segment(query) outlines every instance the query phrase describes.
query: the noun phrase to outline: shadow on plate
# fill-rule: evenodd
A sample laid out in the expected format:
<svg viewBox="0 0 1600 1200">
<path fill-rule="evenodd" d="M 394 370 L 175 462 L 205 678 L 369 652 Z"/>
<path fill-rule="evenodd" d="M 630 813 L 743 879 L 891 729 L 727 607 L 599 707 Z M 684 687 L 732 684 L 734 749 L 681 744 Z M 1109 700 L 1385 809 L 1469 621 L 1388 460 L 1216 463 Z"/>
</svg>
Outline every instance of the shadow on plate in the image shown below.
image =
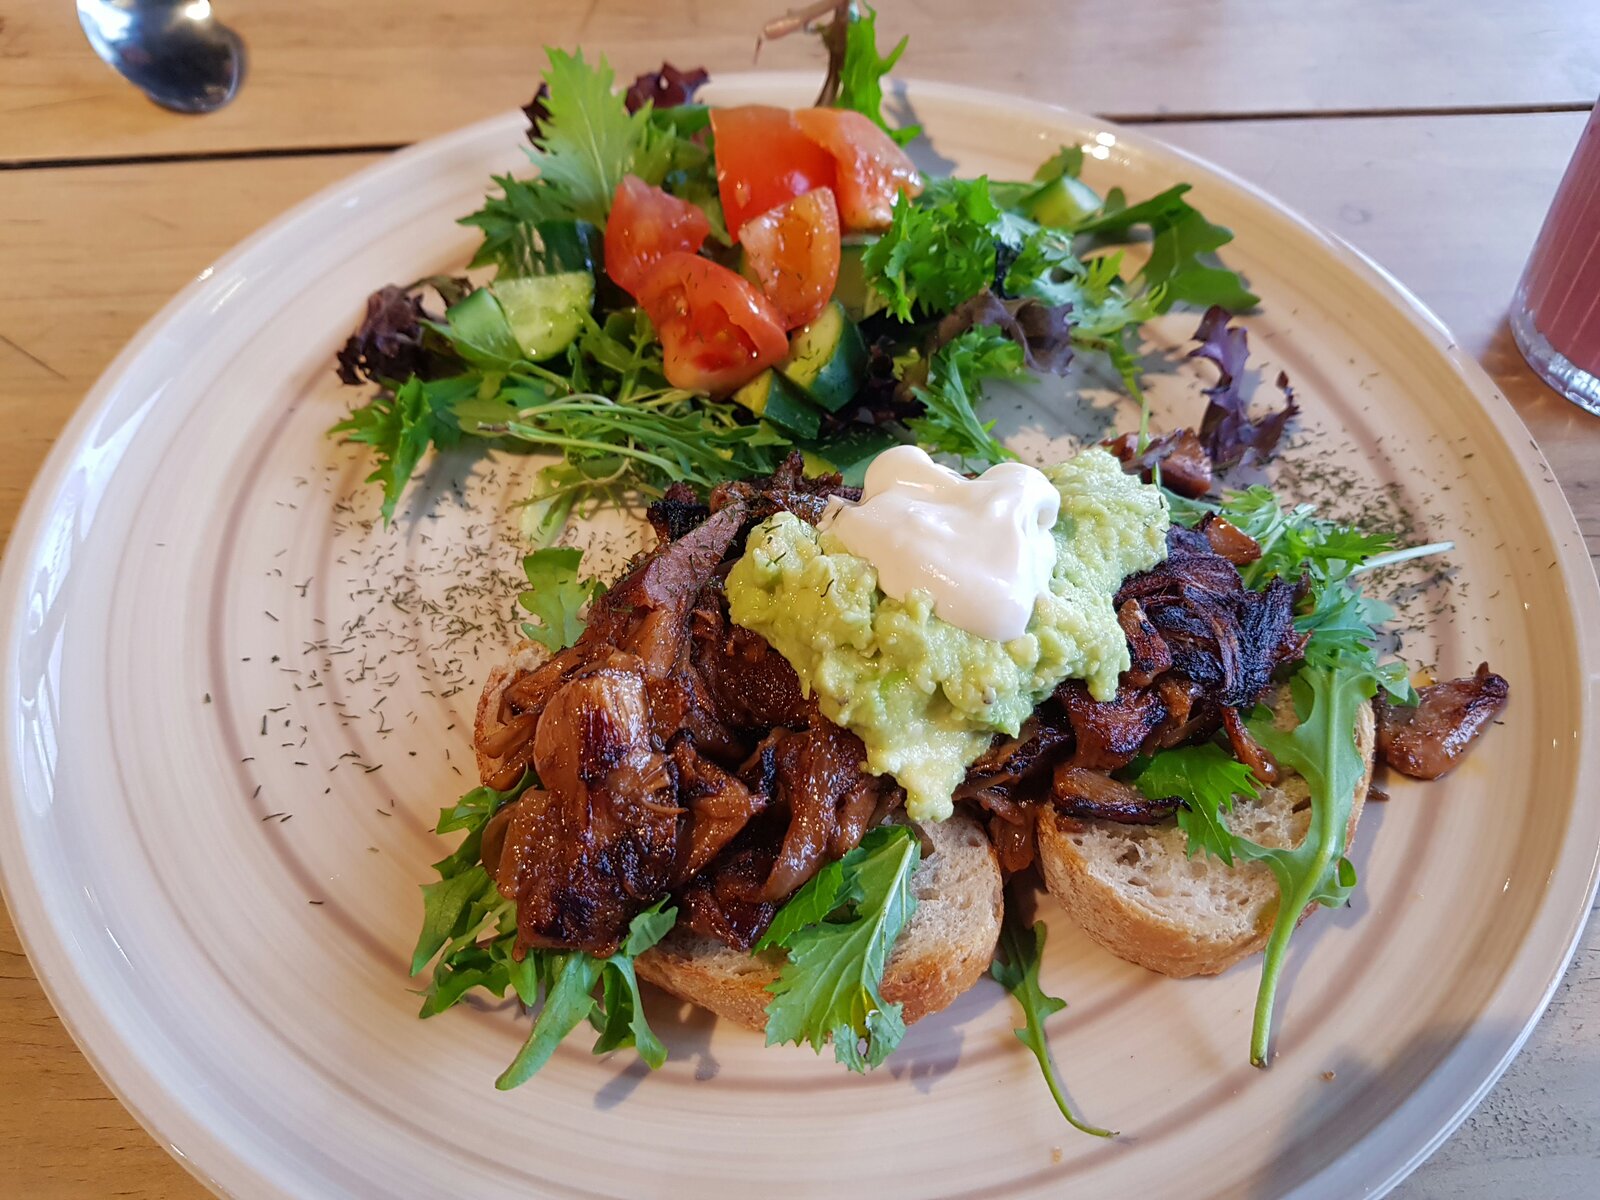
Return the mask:
<svg viewBox="0 0 1600 1200">
<path fill-rule="evenodd" d="M 1343 1148 L 1352 1146 L 1391 1115 L 1453 1051 L 1467 1042 L 1480 1041 L 1496 1046 L 1512 1031 L 1507 1028 L 1463 1023 L 1458 1028 L 1430 1030 L 1413 1039 L 1388 1061 L 1374 1061 L 1353 1050 L 1329 1062 L 1312 1064 L 1286 1057 L 1273 1063 L 1272 1071 L 1315 1072 L 1305 1091 L 1305 1099 L 1288 1115 L 1286 1140 L 1257 1176 L 1246 1182 L 1239 1194 L 1253 1200 L 1273 1200 L 1288 1194 L 1329 1166 Z"/>
<path fill-rule="evenodd" d="M 697 1083 L 716 1078 L 721 1066 L 711 1050 L 710 1043 L 718 1018 L 708 1010 L 678 999 L 648 984 L 642 986 L 645 1014 L 651 1026 L 667 1050 L 669 1063 L 694 1063 L 693 1077 Z M 611 1061 L 621 1061 L 624 1066 L 595 1094 L 595 1108 L 608 1111 L 625 1101 L 651 1073 L 651 1068 L 630 1050 L 623 1050 Z"/>
</svg>

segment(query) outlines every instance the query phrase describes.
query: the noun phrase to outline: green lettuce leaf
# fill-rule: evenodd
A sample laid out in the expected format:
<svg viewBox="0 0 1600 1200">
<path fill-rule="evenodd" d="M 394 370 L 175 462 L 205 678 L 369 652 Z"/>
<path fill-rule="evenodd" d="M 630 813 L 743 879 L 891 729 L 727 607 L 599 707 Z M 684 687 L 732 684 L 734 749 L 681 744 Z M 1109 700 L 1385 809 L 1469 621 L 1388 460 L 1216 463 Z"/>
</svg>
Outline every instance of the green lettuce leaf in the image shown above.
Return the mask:
<svg viewBox="0 0 1600 1200">
<path fill-rule="evenodd" d="M 753 950 L 757 952 L 776 947 L 786 946 L 791 938 L 802 929 L 819 924 L 845 905 L 861 901 L 864 897 L 854 871 L 847 873 L 844 860 L 838 859 L 826 864 L 809 880 L 797 890 L 777 913 L 767 930 L 755 944 Z"/>
<path fill-rule="evenodd" d="M 527 1038 L 513 1060 L 495 1082 L 497 1090 L 510 1090 L 527 1081 L 544 1066 L 560 1042 L 595 1011 L 596 1002 L 593 992 L 600 978 L 604 962 L 581 952 L 549 953 L 553 982 L 546 991 L 542 1006 L 535 1018 Z"/>
<path fill-rule="evenodd" d="M 690 149 L 695 113 L 658 118 L 649 104 L 630 115 L 623 95 L 613 91 L 614 73 L 604 58 L 591 65 L 581 55 L 549 48 L 549 65 L 543 76 L 549 92 L 530 157 L 539 174 L 532 178 L 492 177 L 501 194 L 488 197 L 479 210 L 461 219 L 461 224 L 479 229 L 483 237 L 470 266 L 492 265 L 509 274 L 523 273 L 531 256 L 530 241 L 539 223 L 561 220 L 583 220 L 603 229 L 618 182 L 630 172 L 658 185 L 675 171 L 700 177 L 706 170 L 704 150 Z"/>
<path fill-rule="evenodd" d="M 474 903 L 483 900 L 494 886 L 481 865 L 460 874 L 422 886 L 425 912 L 423 926 L 411 960 L 411 974 L 416 975 L 442 949 L 447 941 L 476 926 L 468 919 Z"/>
<path fill-rule="evenodd" d="M 573 205 L 565 195 L 542 178 L 520 179 L 508 175 L 490 177 L 501 193 L 487 196 L 479 210 L 459 220 L 458 224 L 479 229 L 482 239 L 469 263 L 469 267 L 495 266 L 501 274 L 515 276 L 527 274 L 537 254 L 536 240 L 539 226 L 547 222 L 574 218 Z"/>
<path fill-rule="evenodd" d="M 926 381 L 912 388 L 913 395 L 926 406 L 923 414 L 905 422 L 922 446 L 952 456 L 967 464 L 985 467 L 1016 456 L 990 434 L 994 422 L 983 423 L 976 415 L 975 405 L 981 398 L 984 379 L 1017 379 L 1027 374 L 1023 348 L 993 325 L 981 325 L 963 333 L 938 350 L 929 363 Z"/>
<path fill-rule="evenodd" d="M 880 1064 L 899 1042 L 905 1030 L 899 1004 L 887 1004 L 879 991 L 888 954 L 917 905 L 909 883 L 920 861 L 920 845 L 914 833 L 904 826 L 879 826 L 842 860 L 843 885 L 834 884 L 835 894 L 849 897 L 846 914 L 801 925 L 791 919 L 778 943 L 790 956 L 779 976 L 767 989 L 774 997 L 768 1005 L 767 1044 L 808 1043 L 819 1053 L 824 1042 L 832 1038 L 837 1060 L 852 1070 L 863 1071 Z M 823 903 L 814 894 L 804 901 L 813 915 Z"/>
<path fill-rule="evenodd" d="M 1298 724 L 1292 731 L 1278 728 L 1270 711 L 1262 707 L 1246 719 L 1253 737 L 1276 761 L 1304 777 L 1312 799 L 1310 829 L 1299 847 L 1267 848 L 1227 831 L 1209 815 L 1224 808 L 1222 793 L 1246 795 L 1247 770 L 1220 761 L 1228 756 L 1218 747 L 1191 748 L 1186 763 L 1158 753 L 1133 778 L 1148 796 L 1167 791 L 1193 804 L 1190 816 L 1181 814 L 1193 853 L 1196 842 L 1218 855 L 1225 842 L 1237 858 L 1265 863 L 1279 884 L 1279 906 L 1265 953 L 1252 1031 L 1251 1058 L 1258 1066 L 1267 1063 L 1276 991 L 1299 915 L 1311 904 L 1344 904 L 1356 884 L 1356 872 L 1344 854 L 1355 790 L 1366 767 L 1355 738 L 1361 709 L 1382 687 L 1397 704 L 1417 702 L 1404 662 L 1380 660 L 1378 627 L 1394 615 L 1389 605 L 1363 594 L 1354 580 L 1362 571 L 1450 549 L 1449 542 L 1395 550 L 1392 539 L 1318 517 L 1312 505 L 1284 507 L 1270 489 L 1257 486 L 1226 494 L 1218 504 L 1169 496 L 1174 520 L 1192 527 L 1208 514 L 1218 514 L 1254 538 L 1262 548 L 1261 558 L 1240 570 L 1245 584 L 1259 589 L 1280 578 L 1309 585 L 1296 613 L 1296 629 L 1307 636 L 1306 653 L 1289 681 Z"/>
<path fill-rule="evenodd" d="M 906 48 L 909 38 L 903 37 L 886 56 L 880 56 L 877 49 L 875 22 L 877 13 L 869 6 L 857 12 L 852 9 L 847 16 L 843 59 L 839 67 L 838 90 L 832 106 L 852 109 L 866 116 L 882 129 L 899 145 L 905 145 L 921 134 L 921 127 L 915 125 L 897 129 L 888 125 L 882 114 L 883 95 L 882 79 L 892 70 Z"/>
<path fill-rule="evenodd" d="M 439 814 L 438 833 L 464 831 L 466 835 L 455 851 L 434 865 L 440 880 L 422 887 L 425 918 L 410 965 L 413 976 L 434 962 L 419 1015 L 426 1018 L 445 1011 L 477 988 L 502 998 L 509 987 L 528 1008 L 538 1010 L 523 1048 L 497 1082 L 502 1089 L 517 1086 L 539 1070 L 562 1039 L 587 1018 L 599 1032 L 595 1054 L 632 1046 L 653 1069 L 665 1062 L 666 1050 L 645 1017 L 633 960 L 671 931 L 677 915 L 664 899 L 635 917 L 617 953 L 602 960 L 586 954 L 532 950 L 516 955 L 516 903 L 504 897 L 479 860 L 483 831 L 493 814 L 537 782 L 530 770 L 513 789 L 503 792 L 485 786 L 473 789 Z"/>
<path fill-rule="evenodd" d="M 1219 305 L 1233 312 L 1243 312 L 1257 305 L 1259 299 L 1247 290 L 1238 274 L 1225 268 L 1215 260 L 1215 252 L 1232 240 L 1232 232 L 1208 221 L 1185 198 L 1192 185 L 1179 184 L 1138 204 L 1128 205 L 1120 189 L 1111 190 L 1100 213 L 1075 228 L 1076 233 L 1111 241 L 1126 240 L 1136 227 L 1147 227 L 1151 234 L 1150 256 L 1140 277 L 1148 288 L 1163 287 L 1163 310 L 1180 301 L 1202 308 Z"/>
<path fill-rule="evenodd" d="M 1278 983 L 1287 960 L 1287 950 L 1301 913 L 1313 903 L 1332 907 L 1345 903 L 1356 883 L 1355 869 L 1344 855 L 1355 790 L 1366 766 L 1354 739 L 1359 710 L 1376 692 L 1377 680 L 1361 666 L 1322 666 L 1306 664 L 1295 675 L 1291 685 L 1299 723 L 1291 732 L 1276 728 L 1269 714 L 1253 716 L 1248 725 L 1255 739 L 1283 765 L 1303 775 L 1311 794 L 1311 823 L 1303 842 L 1293 849 L 1263 847 L 1243 838 L 1234 839 L 1235 854 L 1267 864 L 1279 884 L 1279 902 L 1273 928 L 1265 951 L 1252 1031 L 1251 1062 L 1262 1067 L 1268 1062 L 1272 1019 Z"/>
<path fill-rule="evenodd" d="M 523 623 L 523 634 L 554 653 L 571 646 L 583 632 L 585 623 L 581 613 L 588 604 L 605 590 L 599 580 L 579 578 L 578 571 L 583 551 L 570 547 L 548 547 L 523 558 L 523 566 L 529 587 L 518 595 L 519 605 L 538 618 L 537 623 Z"/>
<path fill-rule="evenodd" d="M 870 285 L 879 293 L 888 309 L 903 320 L 911 320 L 915 310 L 942 315 L 979 292 L 993 280 L 996 267 L 995 237 L 991 227 L 1002 215 L 989 196 L 987 178 L 936 180 L 923 195 L 914 201 L 902 193 L 896 200 L 890 228 L 865 251 L 861 261 Z"/>
<path fill-rule="evenodd" d="M 434 832 L 441 835 L 462 830 L 477 831 L 500 808 L 519 797 L 534 781 L 530 770 L 509 790 L 499 791 L 487 785 L 482 785 L 467 792 L 452 806 L 442 809 Z"/>
<path fill-rule="evenodd" d="M 1128 780 L 1152 800 L 1178 799 L 1184 803 L 1177 813 L 1177 823 L 1187 837 L 1187 852 L 1190 857 L 1205 851 L 1232 867 L 1235 839 L 1222 817 L 1232 808 L 1235 795 L 1253 799 L 1259 796 L 1259 788 L 1251 771 L 1218 745 L 1207 743 L 1165 749 L 1136 764 Z"/>
<path fill-rule="evenodd" d="M 435 831 L 441 834 L 464 830 L 467 834 L 453 852 L 432 865 L 440 880 L 422 886 L 424 905 L 423 927 L 412 957 L 410 972 L 414 976 L 448 945 L 463 950 L 502 919 L 510 903 L 503 900 L 479 861 L 483 828 L 496 811 L 520 797 L 535 782 L 531 770 L 513 788 L 502 792 L 484 785 L 468 791 L 452 806 L 442 809 Z M 446 975 L 469 966 L 487 969 L 494 964 L 470 959 L 446 964 Z M 447 1003 L 440 1004 L 431 992 L 423 1016 L 444 1009 L 459 998 L 459 990 Z M 446 950 L 445 959 L 452 959 L 452 951 Z M 436 971 L 435 984 L 441 982 Z"/>
<path fill-rule="evenodd" d="M 660 1068 L 668 1054 L 644 1017 L 633 959 L 654 945 L 672 929 L 678 913 L 663 900 L 634 917 L 623 944 L 616 954 L 602 960 L 580 952 L 544 952 L 537 981 L 545 997 L 522 1048 L 496 1082 L 497 1089 L 508 1090 L 528 1081 L 547 1062 L 558 1044 L 586 1019 L 593 1021 L 600 1033 L 593 1050 L 596 1055 L 633 1046 L 652 1069 Z M 523 986 L 518 987 L 519 996 L 526 1000 Z"/>
<path fill-rule="evenodd" d="M 1005 910 L 997 956 L 990 969 L 991 976 L 1017 1000 L 1024 1013 L 1025 1025 L 1013 1030 L 1014 1036 L 1034 1054 L 1051 1094 L 1064 1118 L 1076 1129 L 1095 1136 L 1112 1137 L 1116 1132 L 1087 1124 L 1074 1114 L 1063 1091 L 1044 1030 L 1046 1018 L 1066 1008 L 1066 1001 L 1043 992 L 1039 977 L 1047 931 L 1042 921 L 1024 929 L 1015 915 L 1015 906 L 1008 903 Z"/>
<path fill-rule="evenodd" d="M 649 109 L 628 114 L 624 97 L 613 90 L 614 73 L 603 57 L 594 65 L 585 62 L 581 53 L 571 54 L 551 48 L 544 82 L 548 83 L 547 118 L 543 119 L 532 158 L 540 179 L 565 198 L 571 215 L 603 228 L 617 186 L 628 173 L 660 177 L 668 165 L 653 148 L 665 144 L 649 136 Z"/>
<path fill-rule="evenodd" d="M 474 390 L 479 383 L 475 375 L 425 382 L 413 375 L 395 393 L 380 392 L 367 404 L 356 409 L 330 430 L 330 435 L 344 435 L 349 440 L 370 446 L 378 464 L 365 481 L 380 484 L 383 492 L 382 515 L 385 524 L 392 522 L 397 503 L 430 446 L 448 448 L 460 442 L 460 429 L 452 414 L 454 402 Z"/>
<path fill-rule="evenodd" d="M 677 913 L 663 901 L 635 917 L 620 952 L 606 959 L 602 979 L 604 1021 L 592 1052 L 598 1055 L 622 1048 L 632 1047 L 652 1069 L 659 1069 L 666 1061 L 667 1051 L 646 1020 L 634 965 L 637 956 L 657 944 L 674 926 Z"/>
</svg>

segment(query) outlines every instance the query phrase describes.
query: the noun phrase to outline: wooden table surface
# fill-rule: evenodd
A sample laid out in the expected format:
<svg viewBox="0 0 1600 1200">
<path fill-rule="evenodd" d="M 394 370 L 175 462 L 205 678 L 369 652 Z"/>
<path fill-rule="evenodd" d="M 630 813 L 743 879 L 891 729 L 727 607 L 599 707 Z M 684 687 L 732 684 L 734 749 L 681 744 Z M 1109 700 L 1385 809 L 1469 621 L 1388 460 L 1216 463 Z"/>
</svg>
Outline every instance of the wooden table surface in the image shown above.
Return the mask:
<svg viewBox="0 0 1600 1200">
<path fill-rule="evenodd" d="M 1522 364 L 1504 323 L 1504 306 L 1600 83 L 1600 5 L 1591 0 L 1211 0 L 995 0 L 978 23 L 967 0 L 882 0 L 881 26 L 913 35 L 907 74 L 968 82 L 1156 126 L 1153 132 L 1262 186 L 1371 255 L 1428 303 L 1496 378 L 1553 464 L 1594 555 L 1600 555 L 1600 421 L 1555 398 Z M 251 75 L 234 105 L 208 118 L 178 118 L 151 107 L 91 55 L 65 0 L 14 0 L 0 17 L 0 388 L 0 538 L 8 535 L 37 466 L 85 391 L 136 329 L 215 256 L 287 207 L 399 146 L 525 101 L 545 42 L 607 51 L 624 76 L 667 59 L 727 71 L 749 67 L 754 31 L 771 7 L 732 0 L 466 0 L 450 5 L 400 7 L 367 0 L 289 4 L 218 0 L 219 9 L 250 43 Z M 0 916 L 0 1196 L 196 1197 L 202 1191 L 111 1096 L 53 1014 L 7 918 Z M 1418 1198 L 1591 1197 L 1600 1193 L 1600 935 L 1593 926 L 1534 1037 L 1475 1115 L 1395 1194 Z M 762 66 L 815 68 L 815 49 L 795 41 L 767 46 Z"/>
</svg>

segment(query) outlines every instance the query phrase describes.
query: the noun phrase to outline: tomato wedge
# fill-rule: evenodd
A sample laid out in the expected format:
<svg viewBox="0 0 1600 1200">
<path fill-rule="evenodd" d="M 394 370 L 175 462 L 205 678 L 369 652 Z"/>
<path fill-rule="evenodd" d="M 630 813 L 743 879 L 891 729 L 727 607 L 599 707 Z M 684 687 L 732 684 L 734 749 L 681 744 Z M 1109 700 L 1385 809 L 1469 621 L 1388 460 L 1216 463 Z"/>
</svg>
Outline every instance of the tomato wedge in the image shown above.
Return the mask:
<svg viewBox="0 0 1600 1200">
<path fill-rule="evenodd" d="M 653 323 L 664 350 L 664 373 L 673 386 L 715 395 L 728 394 L 783 358 L 789 349 L 781 315 L 749 281 L 723 266 L 693 254 L 677 252 L 663 256 L 641 286 L 637 298 Z"/>
<path fill-rule="evenodd" d="M 850 109 L 814 108 L 796 111 L 794 119 L 801 132 L 832 157 L 836 168 L 836 193 L 841 221 L 847 232 L 880 231 L 890 226 L 895 198 L 902 191 L 913 197 L 922 191 L 921 176 L 903 150 L 867 117 Z"/>
<path fill-rule="evenodd" d="M 802 133 L 790 111 L 770 106 L 711 108 L 710 121 L 713 134 L 719 192 L 728 229 L 737 236 L 746 222 L 788 200 L 821 186 L 833 186 L 835 169 L 832 155 Z"/>
<path fill-rule="evenodd" d="M 636 297 L 639 288 L 662 257 L 671 252 L 696 253 L 710 233 L 710 222 L 701 209 L 631 175 L 623 178 L 616 189 L 604 236 L 605 272 L 623 289 Z"/>
<path fill-rule="evenodd" d="M 841 262 L 841 236 L 833 190 L 822 186 L 749 220 L 739 232 L 744 251 L 766 295 L 782 315 L 786 327 L 792 329 L 807 324 L 819 315 L 834 292 Z"/>
</svg>

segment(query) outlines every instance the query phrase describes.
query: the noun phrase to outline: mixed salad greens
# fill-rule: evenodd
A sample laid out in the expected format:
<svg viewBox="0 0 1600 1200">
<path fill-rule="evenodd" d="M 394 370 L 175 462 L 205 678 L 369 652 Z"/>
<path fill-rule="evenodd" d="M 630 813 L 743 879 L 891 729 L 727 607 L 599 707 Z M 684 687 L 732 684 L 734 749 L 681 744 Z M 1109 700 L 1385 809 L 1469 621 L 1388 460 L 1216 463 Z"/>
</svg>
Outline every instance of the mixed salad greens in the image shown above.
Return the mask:
<svg viewBox="0 0 1600 1200">
<path fill-rule="evenodd" d="M 501 176 L 481 209 L 461 219 L 483 235 L 469 277 L 432 278 L 378 292 L 338 362 L 345 382 L 379 387 L 333 431 L 372 448 L 387 521 L 428 450 L 472 440 L 554 453 L 530 499 L 526 635 L 553 651 L 573 643 L 597 586 L 579 577 L 579 552 L 551 545 L 579 503 L 652 497 L 676 481 L 702 486 L 770 473 L 792 450 L 849 478 L 885 446 L 910 440 L 967 469 L 1014 457 L 981 416 L 985 383 L 1063 371 L 1077 354 L 1103 357 L 1141 408 L 1136 447 L 1154 478 L 1162 476 L 1142 391 L 1141 327 L 1176 304 L 1208 309 L 1195 353 L 1219 369 L 1197 436 L 1218 467 L 1269 454 L 1298 408 L 1284 378 L 1282 408 L 1254 419 L 1240 385 L 1246 343 L 1229 318 L 1257 300 L 1214 255 L 1232 236 L 1189 204 L 1186 184 L 1133 203 L 1117 188 L 1101 196 L 1080 179 L 1084 150 L 1065 146 L 1025 181 L 924 177 L 902 150 L 919 132 L 886 123 L 882 79 L 906 47 L 878 51 L 874 13 L 841 4 L 820 31 L 831 60 L 815 109 L 709 108 L 694 98 L 707 76 L 666 66 L 619 93 L 609 66 L 554 50 L 529 116 L 531 176 Z M 1257 486 L 1210 502 L 1168 493 L 1175 519 L 1189 525 L 1214 511 L 1258 541 L 1265 553 L 1243 573 L 1247 585 L 1306 579 L 1296 627 L 1310 639 L 1291 683 L 1300 726 L 1285 734 L 1264 710 L 1248 721 L 1256 740 L 1311 785 L 1312 828 L 1297 849 L 1269 849 L 1231 832 L 1224 819 L 1236 797 L 1257 794 L 1252 774 L 1218 742 L 1163 751 L 1128 767 L 1123 776 L 1152 798 L 1177 798 L 1190 853 L 1264 862 L 1280 883 L 1280 911 L 1266 952 L 1251 1043 L 1252 1061 L 1266 1063 L 1276 988 L 1299 914 L 1310 904 L 1342 904 L 1356 881 L 1344 848 L 1352 797 L 1363 766 L 1354 735 L 1358 708 L 1381 688 L 1400 703 L 1413 698 L 1403 663 L 1379 661 L 1377 628 L 1392 614 L 1356 587 L 1361 572 L 1438 546 L 1395 552 L 1390 538 L 1336 525 Z M 670 931 L 676 912 L 659 904 L 635 919 L 623 948 L 607 959 L 539 950 L 515 957 L 515 913 L 477 859 L 484 825 L 534 781 L 504 792 L 478 787 L 442 813 L 436 831 L 466 833 L 430 886 L 412 974 L 433 964 L 421 1015 L 437 1015 L 478 987 L 538 1010 L 527 1043 L 497 1084 L 511 1088 L 536 1072 L 562 1037 L 586 1019 L 597 1031 L 596 1054 L 631 1045 L 653 1067 L 667 1053 L 645 1020 L 632 960 Z M 899 1008 L 878 993 L 889 949 L 917 903 L 908 886 L 921 854 L 915 835 L 889 824 L 813 878 L 785 905 L 758 947 L 788 954 L 769 1009 L 768 1042 L 833 1043 L 837 1059 L 856 1071 L 878 1065 L 904 1034 Z M 1094 1134 L 1067 1109 L 1043 1035 L 1044 1020 L 1064 1005 L 1038 986 L 1044 930 L 1008 924 L 994 975 L 1025 1008 L 1020 1038 L 1036 1056 L 1066 1119 Z"/>
<path fill-rule="evenodd" d="M 1104 355 L 1138 397 L 1140 326 L 1177 302 L 1247 309 L 1255 298 L 1212 254 L 1231 237 L 1188 204 L 1185 184 L 1134 204 L 1115 188 L 1103 198 L 1080 179 L 1083 149 L 1063 147 L 1026 182 L 922 177 L 899 147 L 914 130 L 885 131 L 881 78 L 905 47 L 879 55 L 871 12 L 841 15 L 824 37 L 836 49 L 823 96 L 836 107 L 790 111 L 756 106 L 715 110 L 693 100 L 704 75 L 664 68 L 619 94 L 609 66 L 552 49 L 539 99 L 529 108 L 531 177 L 496 176 L 497 193 L 461 221 L 483 235 L 470 267 L 492 270 L 491 279 L 430 278 L 375 294 L 365 321 L 340 354 L 341 378 L 382 389 L 335 430 L 372 447 L 387 520 L 427 450 L 475 438 L 555 453 L 561 460 L 540 472 L 529 527 L 536 545 L 552 541 L 579 500 L 655 495 L 674 480 L 703 486 L 768 472 L 794 448 L 850 474 L 886 445 L 910 439 L 976 467 L 1010 457 L 975 413 L 984 381 L 1065 369 L 1074 352 Z M 1121 248 L 1148 241 L 1148 261 L 1130 278 Z"/>
</svg>

